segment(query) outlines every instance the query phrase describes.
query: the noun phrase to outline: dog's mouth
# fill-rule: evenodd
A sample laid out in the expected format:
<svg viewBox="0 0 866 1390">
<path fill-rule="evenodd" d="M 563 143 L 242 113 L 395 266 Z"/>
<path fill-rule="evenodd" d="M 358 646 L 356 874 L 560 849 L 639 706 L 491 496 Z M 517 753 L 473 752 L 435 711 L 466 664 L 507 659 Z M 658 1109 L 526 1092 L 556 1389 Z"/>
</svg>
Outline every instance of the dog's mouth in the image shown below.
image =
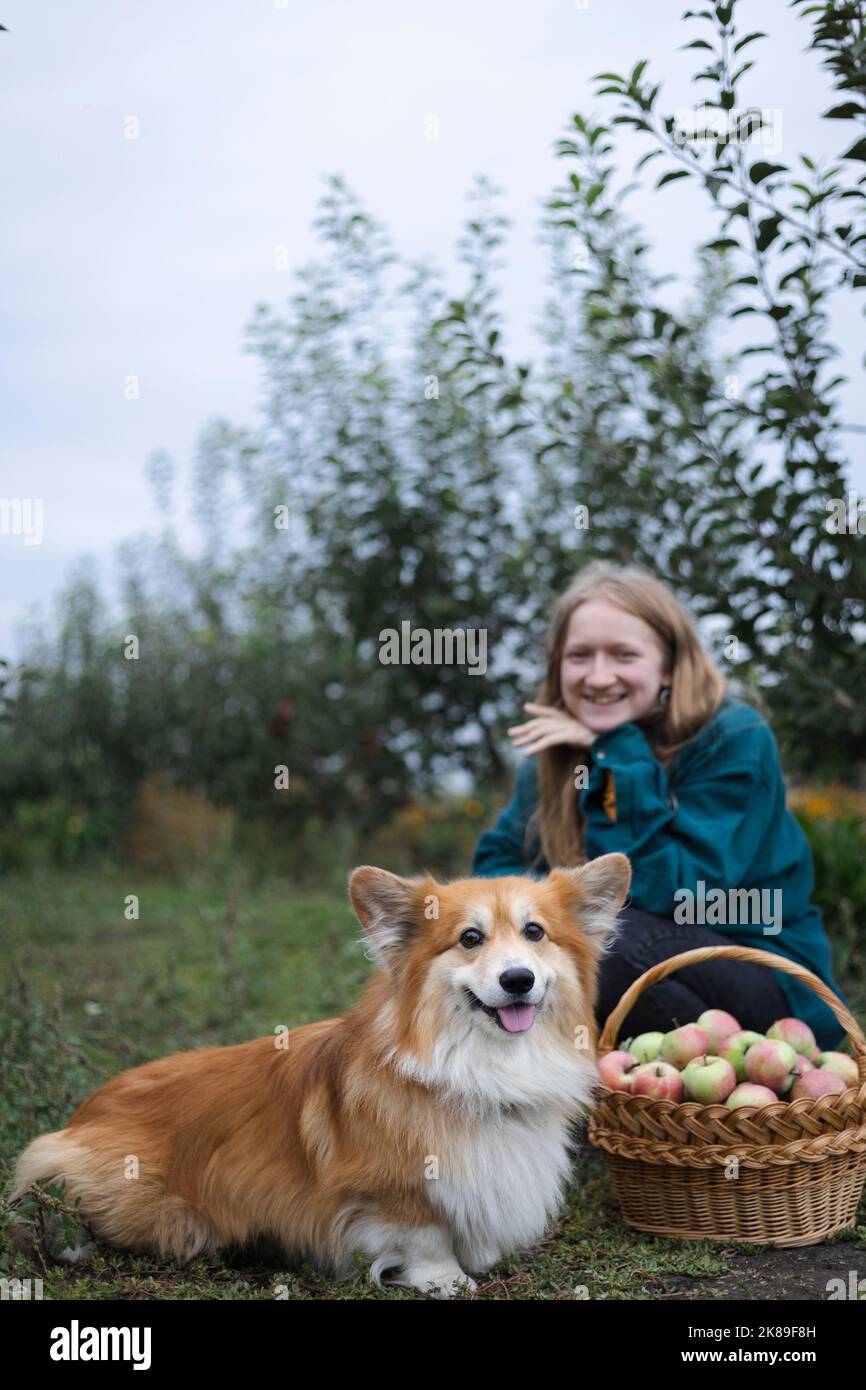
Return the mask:
<svg viewBox="0 0 866 1390">
<path fill-rule="evenodd" d="M 538 1005 L 522 1002 L 516 1002 L 498 1006 L 488 1006 L 467 987 L 466 992 L 469 997 L 471 1006 L 484 1012 L 495 1020 L 499 1028 L 509 1033 L 527 1032 L 533 1027 Z"/>
</svg>

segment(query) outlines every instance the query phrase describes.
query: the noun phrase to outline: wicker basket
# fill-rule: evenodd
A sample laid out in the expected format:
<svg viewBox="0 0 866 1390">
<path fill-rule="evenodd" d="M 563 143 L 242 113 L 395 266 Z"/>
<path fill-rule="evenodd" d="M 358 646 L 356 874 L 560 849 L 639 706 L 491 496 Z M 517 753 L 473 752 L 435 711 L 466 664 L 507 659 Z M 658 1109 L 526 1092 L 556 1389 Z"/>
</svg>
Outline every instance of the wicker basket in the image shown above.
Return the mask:
<svg viewBox="0 0 866 1390">
<path fill-rule="evenodd" d="M 589 1119 L 589 1142 L 603 1151 L 626 1223 L 636 1228 L 668 1237 L 788 1246 L 808 1246 L 854 1224 L 866 1173 L 866 1040 L 857 1022 L 832 991 L 811 972 L 778 954 L 740 946 L 710 946 L 683 952 L 655 965 L 633 982 L 607 1020 L 598 1043 L 598 1059 L 615 1048 L 618 1029 L 643 991 L 681 967 L 722 957 L 767 965 L 802 980 L 828 1005 L 851 1040 L 858 1068 L 859 1084 L 837 1094 L 732 1110 L 721 1104 L 677 1103 L 600 1088 Z"/>
</svg>

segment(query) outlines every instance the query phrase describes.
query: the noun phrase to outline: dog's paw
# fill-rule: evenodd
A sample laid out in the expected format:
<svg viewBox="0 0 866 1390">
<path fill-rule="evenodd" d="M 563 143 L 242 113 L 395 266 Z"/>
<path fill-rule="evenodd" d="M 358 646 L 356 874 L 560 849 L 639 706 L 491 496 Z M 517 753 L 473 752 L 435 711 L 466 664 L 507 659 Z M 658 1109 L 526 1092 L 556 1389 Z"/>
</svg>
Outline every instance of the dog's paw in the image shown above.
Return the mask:
<svg viewBox="0 0 866 1390">
<path fill-rule="evenodd" d="M 462 1271 L 454 1273 L 448 1271 L 435 1274 L 416 1272 L 412 1281 L 414 1286 L 435 1299 L 447 1299 L 476 1292 L 478 1287 L 476 1281 Z"/>
<path fill-rule="evenodd" d="M 370 1271 L 371 1278 L 378 1287 L 399 1286 L 412 1287 L 429 1296 L 439 1299 L 446 1299 L 475 1292 L 479 1285 L 458 1266 L 442 1266 L 405 1263 L 400 1266 L 392 1257 L 381 1257 L 372 1264 Z"/>
</svg>

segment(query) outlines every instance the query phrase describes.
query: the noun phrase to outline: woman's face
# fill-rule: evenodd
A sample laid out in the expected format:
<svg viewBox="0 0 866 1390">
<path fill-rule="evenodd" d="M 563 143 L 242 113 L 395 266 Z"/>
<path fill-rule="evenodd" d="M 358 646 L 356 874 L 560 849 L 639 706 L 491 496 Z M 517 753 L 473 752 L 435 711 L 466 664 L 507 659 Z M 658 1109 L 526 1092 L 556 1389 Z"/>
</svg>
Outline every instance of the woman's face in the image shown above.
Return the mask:
<svg viewBox="0 0 866 1390">
<path fill-rule="evenodd" d="M 637 722 L 659 710 L 658 699 L 660 687 L 670 683 L 671 673 L 667 668 L 663 645 L 652 628 L 640 618 L 625 611 L 603 597 L 584 601 L 571 614 L 560 666 L 560 681 L 563 700 L 568 711 L 592 732 L 598 734 L 628 721 Z"/>
</svg>

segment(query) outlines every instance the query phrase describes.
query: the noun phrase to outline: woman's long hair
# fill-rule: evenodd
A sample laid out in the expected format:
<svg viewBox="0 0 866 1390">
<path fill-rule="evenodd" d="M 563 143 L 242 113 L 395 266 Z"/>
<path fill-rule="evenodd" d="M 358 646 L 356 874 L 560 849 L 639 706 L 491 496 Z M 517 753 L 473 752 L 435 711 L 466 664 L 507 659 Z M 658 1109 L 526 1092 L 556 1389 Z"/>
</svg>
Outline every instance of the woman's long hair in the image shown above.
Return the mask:
<svg viewBox="0 0 866 1390">
<path fill-rule="evenodd" d="M 660 638 L 667 657 L 667 669 L 671 671 L 670 696 L 666 706 L 639 722 L 653 745 L 654 756 L 666 767 L 678 752 L 712 718 L 726 695 L 726 681 L 703 647 L 690 616 L 663 582 L 636 566 L 617 567 L 606 561 L 593 561 L 583 569 L 555 603 L 546 642 L 546 674 L 535 698 L 537 703 L 565 710 L 560 681 L 562 654 L 572 613 L 582 602 L 601 597 L 647 623 Z M 570 745 L 554 745 L 537 754 L 539 803 L 526 828 L 526 843 L 540 839 L 541 853 L 549 866 L 576 866 L 586 862 L 583 825 L 574 774 L 584 755 L 582 750 Z"/>
</svg>

